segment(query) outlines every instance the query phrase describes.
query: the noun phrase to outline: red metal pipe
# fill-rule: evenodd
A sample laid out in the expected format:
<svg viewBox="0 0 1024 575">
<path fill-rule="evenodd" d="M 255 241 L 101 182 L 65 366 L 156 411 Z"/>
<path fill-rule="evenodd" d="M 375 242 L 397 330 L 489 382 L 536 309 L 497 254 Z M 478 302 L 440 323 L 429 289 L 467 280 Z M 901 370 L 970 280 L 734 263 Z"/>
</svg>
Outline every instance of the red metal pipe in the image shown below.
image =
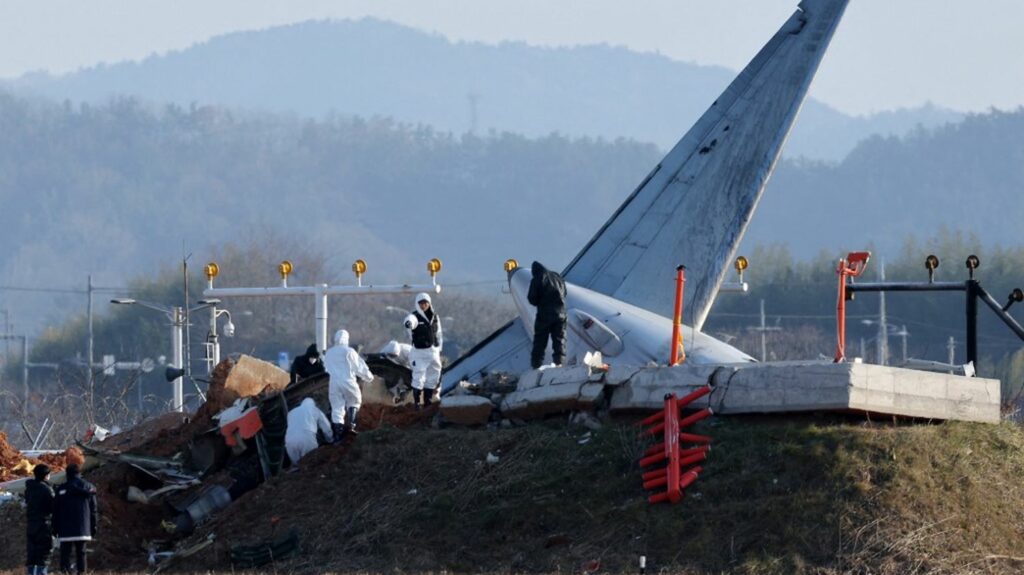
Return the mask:
<svg viewBox="0 0 1024 575">
<path fill-rule="evenodd" d="M 668 482 L 668 476 L 663 476 L 661 477 L 645 481 L 643 484 L 643 489 L 653 489 L 659 487 L 666 486 Z"/>
<path fill-rule="evenodd" d="M 683 349 L 681 328 L 683 309 L 683 299 L 685 283 L 685 266 L 681 265 L 677 267 L 675 302 L 673 318 L 673 329 L 670 354 L 669 365 L 674 366 L 685 361 L 685 349 Z"/>
<path fill-rule="evenodd" d="M 662 408 L 655 413 L 640 421 L 637 425 L 642 427 L 643 426 L 649 425 L 653 424 L 662 420 L 664 416 L 664 409 Z"/>
<path fill-rule="evenodd" d="M 846 328 L 845 324 L 846 314 L 845 310 L 846 292 L 846 264 L 845 260 L 841 258 L 838 263 L 837 272 L 838 280 L 837 323 L 837 347 L 834 359 L 835 364 L 845 360 L 845 332 Z"/>
<path fill-rule="evenodd" d="M 684 490 L 696 481 L 698 477 L 700 468 L 699 467 L 693 469 L 689 471 L 684 474 L 680 481 L 680 490 Z"/>
<path fill-rule="evenodd" d="M 670 498 L 667 492 L 666 493 L 662 493 L 650 496 L 648 500 L 650 504 L 654 504 L 666 501 Z"/>
<path fill-rule="evenodd" d="M 707 456 L 705 452 L 701 452 L 679 459 L 676 468 L 676 477 L 678 477 L 679 472 L 680 468 L 688 466 L 706 460 Z M 671 474 L 671 468 L 670 470 L 670 476 Z"/>
<path fill-rule="evenodd" d="M 643 432 L 644 435 L 656 435 L 660 434 L 664 431 L 665 427 L 665 423 L 663 422 Z"/>
<path fill-rule="evenodd" d="M 664 442 L 658 443 L 648 447 L 644 454 L 644 456 L 652 455 L 653 454 L 664 450 Z"/>
<path fill-rule="evenodd" d="M 657 453 L 647 457 L 641 459 L 639 463 L 640 467 L 647 467 L 661 462 L 667 459 L 667 455 L 663 452 L 661 453 Z"/>
<path fill-rule="evenodd" d="M 703 445 L 703 446 L 691 448 L 679 451 L 680 457 L 687 457 L 693 455 L 697 453 L 706 453 L 710 451 L 710 445 Z"/>
<path fill-rule="evenodd" d="M 700 398 L 711 393 L 712 389 L 709 385 L 705 385 L 681 398 L 676 401 L 676 406 L 678 410 L 684 408 L 691 403 Z"/>
<path fill-rule="evenodd" d="M 680 442 L 697 443 L 711 443 L 713 439 L 709 436 L 688 433 L 680 433 Z"/>
<path fill-rule="evenodd" d="M 695 423 L 713 415 L 713 410 L 710 408 L 705 408 L 681 420 L 678 420 L 677 423 L 680 428 L 687 427 Z"/>
<path fill-rule="evenodd" d="M 680 425 L 676 394 L 670 394 L 665 399 L 665 450 L 668 457 L 666 484 L 667 483 L 668 500 L 674 503 L 680 501 L 681 495 L 679 490 L 680 468 L 679 442 Z"/>
<path fill-rule="evenodd" d="M 661 468 L 652 471 L 646 472 L 642 474 L 642 480 L 646 481 L 667 475 L 667 468 Z"/>
</svg>

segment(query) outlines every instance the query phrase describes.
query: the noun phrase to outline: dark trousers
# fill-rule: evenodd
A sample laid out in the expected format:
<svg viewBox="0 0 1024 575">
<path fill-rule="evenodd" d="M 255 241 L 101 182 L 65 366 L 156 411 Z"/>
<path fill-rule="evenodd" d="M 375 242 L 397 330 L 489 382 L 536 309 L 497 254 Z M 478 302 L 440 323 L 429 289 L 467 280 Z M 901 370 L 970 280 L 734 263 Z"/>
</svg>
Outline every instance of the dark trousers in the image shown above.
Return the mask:
<svg viewBox="0 0 1024 575">
<path fill-rule="evenodd" d="M 40 525 L 30 526 L 27 531 L 27 556 L 26 565 L 46 567 L 52 548 L 51 527 L 45 523 Z"/>
<path fill-rule="evenodd" d="M 76 569 L 78 573 L 86 573 L 86 541 L 73 541 L 69 542 L 60 542 L 60 567 L 62 572 L 71 572 L 71 555 L 72 547 L 74 548 L 76 560 Z"/>
<path fill-rule="evenodd" d="M 562 317 L 552 320 L 541 322 L 539 318 L 535 323 L 533 345 L 531 355 L 531 365 L 535 370 L 542 365 L 547 346 L 548 339 L 551 339 L 554 364 L 561 365 L 565 360 L 566 317 Z"/>
</svg>

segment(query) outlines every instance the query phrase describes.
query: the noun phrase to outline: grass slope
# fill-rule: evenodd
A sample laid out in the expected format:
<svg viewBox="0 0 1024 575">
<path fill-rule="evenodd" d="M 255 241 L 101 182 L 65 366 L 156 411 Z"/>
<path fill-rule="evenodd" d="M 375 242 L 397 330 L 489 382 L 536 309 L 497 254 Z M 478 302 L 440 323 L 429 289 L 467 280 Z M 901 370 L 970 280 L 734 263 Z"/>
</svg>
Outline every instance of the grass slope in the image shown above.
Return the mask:
<svg viewBox="0 0 1024 575">
<path fill-rule="evenodd" d="M 554 423 L 500 431 L 433 430 L 384 428 L 363 434 L 344 457 L 327 447 L 309 458 L 301 471 L 281 477 L 247 496 L 248 503 L 233 506 L 211 526 L 222 541 L 192 567 L 226 562 L 226 545 L 298 529 L 304 554 L 277 566 L 279 570 L 359 572 L 576 572 L 599 566 L 598 571 L 633 573 L 639 555 L 647 555 L 650 572 L 829 573 L 1017 572 L 1024 564 L 1012 558 L 1024 555 L 1024 493 L 1019 480 L 1024 470 L 1024 433 L 1017 427 L 962 424 L 920 425 L 869 424 L 814 418 L 720 418 L 702 427 L 717 440 L 706 471 L 681 505 L 647 505 L 635 461 L 643 448 L 631 426 L 606 426 L 580 445 L 581 430 Z M 497 464 L 485 463 L 488 452 L 500 455 Z"/>
<path fill-rule="evenodd" d="M 825 417 L 717 418 L 700 426 L 717 440 L 704 473 L 680 505 L 647 505 L 635 461 L 643 448 L 632 425 L 608 425 L 580 445 L 583 430 L 556 422 L 498 431 L 385 427 L 364 433 L 349 448 L 325 447 L 307 457 L 298 472 L 283 474 L 243 497 L 193 536 L 196 541 L 215 531 L 218 543 L 198 555 L 175 564 L 169 571 L 229 571 L 228 546 L 298 531 L 302 552 L 264 571 L 366 573 L 637 572 L 637 557 L 647 555 L 649 573 L 1018 573 L 1024 565 L 1024 497 L 1024 434 L 1019 427 L 956 423 L 901 425 Z M 501 457 L 496 464 L 485 463 L 488 452 Z"/>
</svg>

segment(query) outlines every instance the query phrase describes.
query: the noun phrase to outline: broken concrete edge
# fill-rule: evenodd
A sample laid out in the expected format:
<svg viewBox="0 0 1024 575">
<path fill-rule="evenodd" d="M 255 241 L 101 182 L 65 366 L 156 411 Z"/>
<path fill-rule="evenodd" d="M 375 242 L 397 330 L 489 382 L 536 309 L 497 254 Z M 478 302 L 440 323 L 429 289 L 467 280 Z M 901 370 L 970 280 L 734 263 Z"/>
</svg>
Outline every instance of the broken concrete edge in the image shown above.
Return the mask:
<svg viewBox="0 0 1024 575">
<path fill-rule="evenodd" d="M 958 420 L 991 423 L 1000 422 L 1000 388 L 998 380 L 975 378 L 885 366 L 824 361 L 782 362 L 715 365 L 687 365 L 671 367 L 614 366 L 603 372 L 592 371 L 586 366 L 532 370 L 520 374 L 516 391 L 502 395 L 490 394 L 486 397 L 465 394 L 445 397 L 452 403 L 458 397 L 477 397 L 475 405 L 483 406 L 484 402 L 497 403 L 502 416 L 523 419 L 534 419 L 565 411 L 592 410 L 607 396 L 609 413 L 661 409 L 666 394 L 673 393 L 680 397 L 708 384 L 712 385 L 713 393 L 693 403 L 692 408 L 710 407 L 718 414 L 792 413 L 814 411 L 863 412 L 933 420 Z M 472 422 L 479 424 L 484 422 L 481 412 Z"/>
</svg>

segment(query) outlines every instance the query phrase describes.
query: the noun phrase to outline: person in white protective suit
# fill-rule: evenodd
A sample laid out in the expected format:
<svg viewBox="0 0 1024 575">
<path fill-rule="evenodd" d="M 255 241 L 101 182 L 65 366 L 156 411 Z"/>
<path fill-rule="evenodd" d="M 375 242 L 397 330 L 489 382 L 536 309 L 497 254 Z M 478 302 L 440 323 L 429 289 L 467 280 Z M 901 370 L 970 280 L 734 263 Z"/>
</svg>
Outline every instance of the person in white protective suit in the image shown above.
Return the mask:
<svg viewBox="0 0 1024 575">
<path fill-rule="evenodd" d="M 433 308 L 430 295 L 426 293 L 418 293 L 415 299 L 416 308 L 405 318 L 405 326 L 409 332 L 412 345 L 409 355 L 412 372 L 413 397 L 416 408 L 425 407 L 429 406 L 439 384 L 441 369 L 441 351 L 443 344 L 443 336 L 440 318 Z"/>
<path fill-rule="evenodd" d="M 370 382 L 374 377 L 365 362 L 353 348 L 349 347 L 349 333 L 342 328 L 335 333 L 335 346 L 328 349 L 323 358 L 324 365 L 329 377 L 329 397 L 331 405 L 331 420 L 335 442 L 339 441 L 345 432 L 355 433 L 356 415 L 361 405 L 362 397 L 359 381 Z"/>
<path fill-rule="evenodd" d="M 287 453 L 292 465 L 296 465 L 303 456 L 318 447 L 317 434 L 318 429 L 324 433 L 325 439 L 329 442 L 333 442 L 333 434 L 332 429 L 325 415 L 316 405 L 312 398 L 307 397 L 296 407 L 288 413 L 285 443 Z"/>
</svg>

